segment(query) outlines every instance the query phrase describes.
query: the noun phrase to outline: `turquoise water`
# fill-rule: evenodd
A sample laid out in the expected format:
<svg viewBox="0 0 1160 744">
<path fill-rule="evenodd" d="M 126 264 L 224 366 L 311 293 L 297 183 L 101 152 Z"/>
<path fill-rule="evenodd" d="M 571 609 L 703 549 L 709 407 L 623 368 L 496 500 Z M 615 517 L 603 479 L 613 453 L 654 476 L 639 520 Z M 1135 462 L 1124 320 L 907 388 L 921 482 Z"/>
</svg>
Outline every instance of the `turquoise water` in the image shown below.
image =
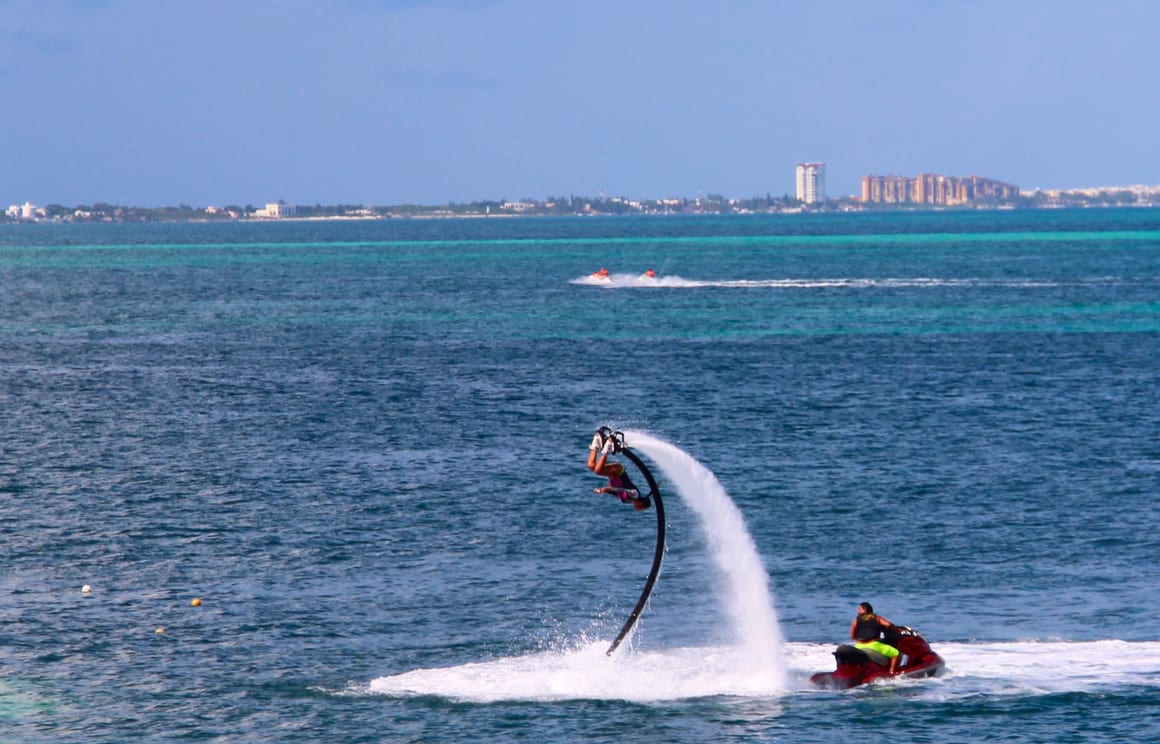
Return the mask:
<svg viewBox="0 0 1160 744">
<path fill-rule="evenodd" d="M 711 218 L 404 221 L 203 225 L 0 225 L 0 520 L 5 536 L 0 591 L 0 720 L 6 741 L 368 741 L 797 741 L 898 740 L 1111 741 L 1157 739 L 1160 636 L 1148 600 L 1160 581 L 1156 496 L 1160 482 L 1160 212 L 1149 209 Z M 634 603 L 652 558 L 653 519 L 590 492 L 597 483 L 583 464 L 592 428 L 605 423 L 634 431 L 667 496 L 669 543 L 664 571 L 636 635 L 614 659 L 603 653 Z M 807 690 L 808 674 L 831 666 L 859 600 L 922 631 L 951 666 L 946 678 L 841 692 Z M 602 265 L 614 275 L 608 284 L 587 277 Z"/>
</svg>

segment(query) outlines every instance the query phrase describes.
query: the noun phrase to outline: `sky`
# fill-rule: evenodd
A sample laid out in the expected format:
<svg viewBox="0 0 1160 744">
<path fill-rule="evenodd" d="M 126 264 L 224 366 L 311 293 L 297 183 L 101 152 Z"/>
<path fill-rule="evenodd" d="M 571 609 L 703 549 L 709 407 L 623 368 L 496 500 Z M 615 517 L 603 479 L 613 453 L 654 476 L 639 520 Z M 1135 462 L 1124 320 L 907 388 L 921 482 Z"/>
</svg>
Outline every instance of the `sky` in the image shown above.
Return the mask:
<svg viewBox="0 0 1160 744">
<path fill-rule="evenodd" d="M 1160 3 L 1153 0 L 720 0 L 583 0 L 0 0 L 0 208 L 14 203 L 225 206 L 267 203 L 397 205 L 604 195 L 643 199 L 718 194 L 732 198 L 793 194 L 796 163 L 824 161 L 828 196 L 858 194 L 862 175 L 978 175 L 1013 183 L 1024 189 L 1160 184 Z"/>
</svg>

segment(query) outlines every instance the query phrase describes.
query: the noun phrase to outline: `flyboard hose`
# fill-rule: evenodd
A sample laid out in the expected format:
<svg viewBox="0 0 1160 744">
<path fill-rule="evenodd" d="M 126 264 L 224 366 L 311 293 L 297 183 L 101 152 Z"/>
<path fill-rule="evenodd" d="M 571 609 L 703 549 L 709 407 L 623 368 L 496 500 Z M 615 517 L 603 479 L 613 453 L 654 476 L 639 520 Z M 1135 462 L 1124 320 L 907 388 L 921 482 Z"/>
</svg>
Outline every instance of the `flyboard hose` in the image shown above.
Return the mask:
<svg viewBox="0 0 1160 744">
<path fill-rule="evenodd" d="M 633 463 L 646 479 L 655 508 L 657 519 L 657 538 L 652 566 L 641 595 L 629 617 L 607 650 L 606 655 L 612 655 L 635 625 L 653 589 L 661 568 L 665 546 L 665 515 L 660 491 L 652 474 L 640 459 L 628 447 L 622 447 L 621 452 Z"/>
</svg>

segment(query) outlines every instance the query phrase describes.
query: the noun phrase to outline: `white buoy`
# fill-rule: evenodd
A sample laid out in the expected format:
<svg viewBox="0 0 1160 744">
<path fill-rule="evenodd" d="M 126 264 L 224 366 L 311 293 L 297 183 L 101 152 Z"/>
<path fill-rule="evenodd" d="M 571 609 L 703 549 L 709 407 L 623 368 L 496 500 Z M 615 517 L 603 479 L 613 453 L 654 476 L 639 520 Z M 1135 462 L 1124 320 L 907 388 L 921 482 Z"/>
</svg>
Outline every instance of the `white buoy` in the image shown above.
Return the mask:
<svg viewBox="0 0 1160 744">
<path fill-rule="evenodd" d="M 92 587 L 86 583 L 81 589 L 81 593 L 84 595 L 92 595 Z"/>
</svg>

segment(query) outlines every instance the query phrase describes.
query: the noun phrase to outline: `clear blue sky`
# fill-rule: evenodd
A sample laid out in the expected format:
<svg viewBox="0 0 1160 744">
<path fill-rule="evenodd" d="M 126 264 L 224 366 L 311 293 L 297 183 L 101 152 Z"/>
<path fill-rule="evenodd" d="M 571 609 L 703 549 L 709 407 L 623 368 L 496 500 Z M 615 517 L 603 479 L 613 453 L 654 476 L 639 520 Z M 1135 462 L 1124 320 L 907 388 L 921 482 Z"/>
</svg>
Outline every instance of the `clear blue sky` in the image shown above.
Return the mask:
<svg viewBox="0 0 1160 744">
<path fill-rule="evenodd" d="M 0 0 L 0 208 L 15 203 L 174 205 L 361 203 L 372 205 L 597 194 L 643 198 L 716 193 L 731 197 L 792 193 L 796 162 L 825 161 L 829 195 L 856 194 L 863 174 L 984 175 L 1032 189 L 1160 183 L 1160 1 L 1143 0 L 928 0 L 808 2 L 774 0 L 668 1 L 391 0 Z"/>
</svg>

